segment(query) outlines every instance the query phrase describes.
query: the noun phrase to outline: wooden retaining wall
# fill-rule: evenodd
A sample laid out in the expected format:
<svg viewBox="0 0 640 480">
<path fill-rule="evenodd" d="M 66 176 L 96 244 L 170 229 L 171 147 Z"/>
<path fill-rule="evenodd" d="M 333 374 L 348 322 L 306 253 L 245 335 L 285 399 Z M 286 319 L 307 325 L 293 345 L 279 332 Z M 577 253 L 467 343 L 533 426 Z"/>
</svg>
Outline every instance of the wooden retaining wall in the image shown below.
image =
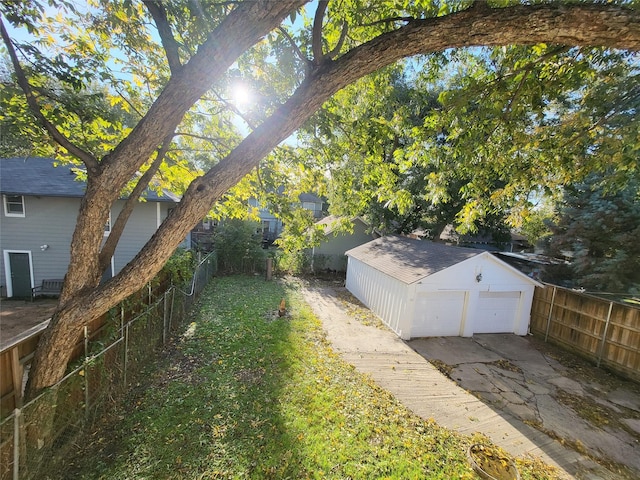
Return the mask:
<svg viewBox="0 0 640 480">
<path fill-rule="evenodd" d="M 534 335 L 561 346 L 593 361 L 599 366 L 603 366 L 633 380 L 640 381 L 640 308 L 553 285 L 546 285 L 545 288 L 536 287 L 532 307 L 530 329 Z"/>
</svg>

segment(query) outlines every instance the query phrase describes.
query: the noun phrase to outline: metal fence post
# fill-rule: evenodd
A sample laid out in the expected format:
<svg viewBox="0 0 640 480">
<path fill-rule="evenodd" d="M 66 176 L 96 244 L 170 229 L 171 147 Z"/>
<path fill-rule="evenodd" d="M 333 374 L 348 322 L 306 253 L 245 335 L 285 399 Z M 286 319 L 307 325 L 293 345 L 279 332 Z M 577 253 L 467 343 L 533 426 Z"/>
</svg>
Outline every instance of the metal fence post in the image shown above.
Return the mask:
<svg viewBox="0 0 640 480">
<path fill-rule="evenodd" d="M 548 337 L 549 333 L 552 316 L 552 311 L 553 309 L 556 292 L 556 288 L 555 285 L 553 289 L 551 303 L 548 316 L 548 320 L 546 329 L 545 338 L 545 342 L 547 342 Z"/>
<path fill-rule="evenodd" d="M 176 289 L 172 284 L 171 291 L 171 301 L 169 313 L 169 329 L 173 328 L 172 327 L 173 321 L 173 316 L 175 300 L 175 295 Z"/>
<path fill-rule="evenodd" d="M 13 443 L 13 480 L 19 480 L 20 460 L 20 444 L 21 440 L 20 435 L 20 418 L 22 411 L 17 407 L 14 411 L 14 426 Z"/>
<path fill-rule="evenodd" d="M 610 302 L 604 330 L 603 333 L 600 346 L 599 351 L 597 366 L 600 367 L 606 341 L 606 337 L 609 325 L 613 306 L 613 302 Z"/>
<path fill-rule="evenodd" d="M 129 330 L 129 326 L 128 322 L 125 326 L 124 333 L 124 366 L 123 383 L 125 388 L 126 388 L 127 382 L 128 360 L 128 352 Z"/>
<path fill-rule="evenodd" d="M 83 375 L 85 387 L 84 397 L 85 399 L 85 419 L 88 420 L 89 416 L 89 379 L 88 381 L 89 374 L 88 370 L 89 364 L 88 357 L 89 359 L 89 343 L 88 328 L 85 324 L 84 329 L 84 365 L 84 375 Z"/>
<path fill-rule="evenodd" d="M 168 336 L 168 316 L 167 291 L 165 291 L 163 295 L 163 345 L 166 345 L 167 340 Z"/>
</svg>

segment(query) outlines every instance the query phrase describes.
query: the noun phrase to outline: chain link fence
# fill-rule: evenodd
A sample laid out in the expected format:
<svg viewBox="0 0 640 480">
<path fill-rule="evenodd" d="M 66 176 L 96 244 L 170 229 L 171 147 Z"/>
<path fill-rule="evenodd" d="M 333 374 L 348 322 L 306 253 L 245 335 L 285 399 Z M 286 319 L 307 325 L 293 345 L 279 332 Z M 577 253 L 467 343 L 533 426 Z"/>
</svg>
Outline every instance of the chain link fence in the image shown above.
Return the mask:
<svg viewBox="0 0 640 480">
<path fill-rule="evenodd" d="M 96 421 L 128 391 L 140 383 L 147 367 L 155 362 L 160 348 L 169 340 L 171 333 L 186 322 L 189 312 L 198 296 L 217 270 L 215 252 L 202 259 L 195 269 L 189 292 L 172 286 L 134 318 L 125 322 L 125 301 L 121 307 L 120 323 L 107 345 L 91 341 L 84 326 L 84 356 L 62 380 L 35 399 L 15 410 L 0 423 L 0 480 L 23 480 L 42 479 L 64 464 L 67 455 L 78 447 L 77 443 L 91 426 Z M 117 319 L 111 323 L 118 324 Z"/>
</svg>

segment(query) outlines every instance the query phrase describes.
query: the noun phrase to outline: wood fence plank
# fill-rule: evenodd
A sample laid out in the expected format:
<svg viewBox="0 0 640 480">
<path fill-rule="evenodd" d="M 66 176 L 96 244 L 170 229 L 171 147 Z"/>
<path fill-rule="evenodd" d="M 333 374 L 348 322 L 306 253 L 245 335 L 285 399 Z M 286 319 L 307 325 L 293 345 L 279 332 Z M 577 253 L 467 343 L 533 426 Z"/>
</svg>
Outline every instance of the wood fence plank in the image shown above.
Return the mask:
<svg viewBox="0 0 640 480">
<path fill-rule="evenodd" d="M 586 357 L 595 362 L 600 362 L 608 368 L 635 380 L 640 380 L 640 308 L 630 305 L 615 302 L 557 286 L 548 285 L 544 288 L 536 287 L 531 311 L 530 332 Z"/>
</svg>

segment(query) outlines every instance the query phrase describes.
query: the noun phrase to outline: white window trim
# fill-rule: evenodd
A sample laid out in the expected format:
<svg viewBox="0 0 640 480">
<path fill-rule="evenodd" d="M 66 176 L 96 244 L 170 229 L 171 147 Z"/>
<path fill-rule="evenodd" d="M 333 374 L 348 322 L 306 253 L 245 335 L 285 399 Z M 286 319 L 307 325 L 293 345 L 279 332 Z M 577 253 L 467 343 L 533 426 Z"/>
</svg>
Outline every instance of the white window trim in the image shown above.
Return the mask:
<svg viewBox="0 0 640 480">
<path fill-rule="evenodd" d="M 109 211 L 109 214 L 107 222 L 105 225 L 104 233 L 104 237 L 108 237 L 110 235 L 112 227 L 112 222 L 111 211 Z M 106 227 L 108 227 L 108 231 L 107 229 Z"/>
<path fill-rule="evenodd" d="M 113 255 L 110 260 L 110 263 L 108 268 L 110 269 L 110 278 L 113 278 L 115 275 L 115 260 Z"/>
<path fill-rule="evenodd" d="M 24 197 L 23 195 L 9 195 L 3 194 L 3 198 L 4 212 L 5 216 L 10 217 L 20 217 L 24 218 L 26 215 L 26 210 Z M 9 196 L 14 196 L 18 197 L 19 196 L 21 198 L 22 206 L 22 213 L 16 213 L 10 212 L 8 211 L 7 198 Z"/>
</svg>

